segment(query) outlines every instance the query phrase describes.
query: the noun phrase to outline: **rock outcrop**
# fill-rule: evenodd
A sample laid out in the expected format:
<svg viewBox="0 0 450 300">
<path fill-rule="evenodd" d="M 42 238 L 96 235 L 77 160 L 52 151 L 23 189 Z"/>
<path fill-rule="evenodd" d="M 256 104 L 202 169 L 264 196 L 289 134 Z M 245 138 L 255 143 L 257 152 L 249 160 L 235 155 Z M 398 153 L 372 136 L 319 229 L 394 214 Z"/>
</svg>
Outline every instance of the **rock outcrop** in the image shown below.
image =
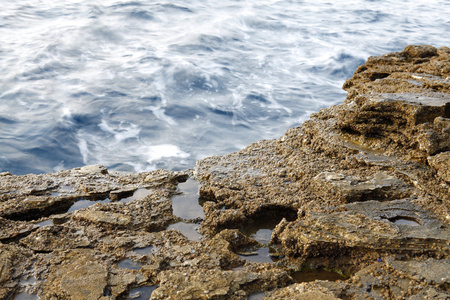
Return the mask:
<svg viewBox="0 0 450 300">
<path fill-rule="evenodd" d="M 349 93 L 344 103 L 321 110 L 299 127 L 290 129 L 280 139 L 259 141 L 236 153 L 206 158 L 197 162 L 195 169 L 180 172 L 158 171 L 135 174 L 112 172 L 101 166 L 90 166 L 49 174 L 16 176 L 6 172 L 0 174 L 0 300 L 26 295 L 43 299 L 243 299 L 248 297 L 270 299 L 450 299 L 450 49 L 427 46 L 408 46 L 402 52 L 369 58 L 343 86 Z M 182 186 L 195 179 L 199 185 L 199 194 L 192 196 Z M 184 216 L 177 212 L 202 205 L 204 214 Z"/>
</svg>

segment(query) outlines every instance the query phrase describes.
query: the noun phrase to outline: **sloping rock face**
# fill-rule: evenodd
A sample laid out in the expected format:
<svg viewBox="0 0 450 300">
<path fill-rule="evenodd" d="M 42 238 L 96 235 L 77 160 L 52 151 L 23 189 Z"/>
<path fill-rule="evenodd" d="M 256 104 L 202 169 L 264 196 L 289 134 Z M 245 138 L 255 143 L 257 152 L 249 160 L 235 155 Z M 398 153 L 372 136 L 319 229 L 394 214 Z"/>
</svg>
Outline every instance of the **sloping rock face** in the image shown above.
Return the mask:
<svg viewBox="0 0 450 300">
<path fill-rule="evenodd" d="M 287 265 L 294 262 L 308 266 L 324 266 L 352 273 L 384 257 L 419 261 L 430 257 L 438 259 L 447 258 L 449 254 L 450 192 L 448 173 L 450 102 L 450 48 L 437 49 L 429 46 L 408 46 L 404 51 L 371 58 L 356 70 L 354 76 L 345 83 L 344 88 L 350 93 L 343 104 L 324 109 L 314 115 L 300 127 L 291 129 L 278 140 L 260 141 L 239 152 L 220 157 L 211 157 L 198 162 L 194 172 L 202 185 L 202 193 L 212 201 L 205 209 L 207 213 L 202 227 L 204 234 L 212 236 L 226 228 L 241 228 L 261 216 L 277 215 L 283 219 L 273 231 L 271 243 L 280 246 Z M 388 288 L 377 296 L 391 297 L 412 295 L 420 292 L 402 286 L 404 295 L 390 293 Z M 358 293 L 355 289 L 335 296 L 356 297 L 373 295 L 374 291 Z M 444 283 L 437 292 L 448 293 L 448 287 Z"/>
<path fill-rule="evenodd" d="M 344 85 L 349 94 L 344 103 L 320 111 L 299 127 L 289 129 L 283 137 L 275 140 L 263 140 L 235 153 L 199 160 L 194 170 L 175 172 L 160 170 L 146 173 L 130 174 L 109 171 L 103 166 L 88 166 L 51 174 L 16 176 L 6 172 L 0 174 L 0 299 L 27 297 L 31 299 L 243 299 L 254 298 L 279 299 L 450 299 L 450 78 L 450 49 L 427 46 L 408 46 L 402 52 L 369 58 Z M 181 186 L 195 179 L 201 188 L 193 203 Z M 175 213 L 202 204 L 204 214 L 181 217 Z"/>
</svg>

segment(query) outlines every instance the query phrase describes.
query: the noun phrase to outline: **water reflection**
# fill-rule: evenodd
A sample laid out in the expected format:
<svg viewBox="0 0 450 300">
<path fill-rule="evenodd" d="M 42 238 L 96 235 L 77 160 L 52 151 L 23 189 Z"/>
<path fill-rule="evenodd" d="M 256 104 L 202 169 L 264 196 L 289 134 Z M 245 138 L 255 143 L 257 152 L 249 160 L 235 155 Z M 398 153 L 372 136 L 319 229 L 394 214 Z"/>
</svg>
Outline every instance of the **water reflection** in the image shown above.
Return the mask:
<svg viewBox="0 0 450 300">
<path fill-rule="evenodd" d="M 271 238 L 274 228 L 278 225 L 282 218 L 282 216 L 261 216 L 254 218 L 251 222 L 247 224 L 242 228 L 242 232 L 249 237 L 255 240 L 260 243 L 260 247 L 253 247 L 239 252 L 238 254 L 240 257 L 252 262 L 263 263 L 270 263 L 278 261 L 284 257 L 284 256 L 277 252 L 274 245 L 269 246 Z M 290 216 L 288 213 L 286 216 Z"/>
<path fill-rule="evenodd" d="M 15 294 L 12 298 L 12 299 L 17 300 L 33 300 L 40 299 L 37 295 L 29 293 L 28 293 L 27 289 L 30 285 L 31 286 L 37 282 L 37 279 L 34 277 L 29 277 L 27 278 L 21 278 L 20 281 L 20 285 L 23 287 L 25 287 L 25 290 L 21 292 Z"/>
<path fill-rule="evenodd" d="M 85 208 L 89 207 L 97 203 L 109 203 L 111 199 L 107 198 L 103 200 L 94 201 L 88 200 L 85 199 L 76 201 L 69 209 L 67 212 L 72 212 Z"/>
<path fill-rule="evenodd" d="M 200 241 L 202 236 L 197 230 L 200 225 L 199 224 L 195 224 L 182 222 L 177 222 L 179 223 L 172 224 L 168 226 L 167 230 L 174 229 L 179 231 L 186 237 L 190 240 L 193 241 Z"/>
<path fill-rule="evenodd" d="M 127 297 L 127 299 L 143 300 L 147 300 L 150 299 L 152 293 L 157 287 L 158 289 L 158 285 L 151 285 L 153 286 L 148 286 L 138 287 L 130 289 L 129 294 Z"/>
<path fill-rule="evenodd" d="M 134 261 L 130 259 L 124 259 L 120 261 L 119 261 L 117 265 L 119 268 L 133 270 L 140 270 L 142 266 L 142 264 L 138 262 Z"/>
<path fill-rule="evenodd" d="M 265 294 L 264 292 L 260 292 L 252 294 L 248 297 L 248 300 L 260 300 L 264 298 Z"/>
<path fill-rule="evenodd" d="M 397 217 L 389 219 L 389 221 L 396 224 L 397 225 L 403 225 L 414 226 L 418 226 L 422 225 L 415 219 L 410 217 Z"/>
<path fill-rule="evenodd" d="M 252 262 L 261 263 L 271 263 L 274 261 L 273 260 L 269 254 L 271 250 L 267 247 L 262 247 L 260 248 L 252 250 L 254 251 L 239 252 L 238 255 L 242 258 Z"/>
<path fill-rule="evenodd" d="M 172 201 L 173 213 L 174 215 L 187 220 L 199 218 L 204 219 L 204 214 L 203 209 L 199 202 L 199 190 L 200 186 L 198 182 L 194 180 L 189 178 L 186 182 L 179 183 L 178 187 L 181 194 L 172 197 Z"/>
<path fill-rule="evenodd" d="M 54 224 L 53 221 L 54 220 L 47 220 L 40 222 L 35 225 L 38 225 L 40 227 L 48 226 L 52 226 Z"/>
<path fill-rule="evenodd" d="M 40 299 L 40 297 L 34 294 L 29 294 L 26 292 L 22 292 L 15 294 L 12 299 L 15 300 L 36 300 Z"/>
<path fill-rule="evenodd" d="M 133 253 L 134 252 L 140 255 L 153 254 L 153 252 L 154 246 L 148 246 L 150 247 L 137 248 L 133 249 Z"/>
<path fill-rule="evenodd" d="M 123 198 L 118 202 L 123 203 L 124 203 L 133 202 L 131 201 L 142 199 L 151 194 L 152 194 L 153 191 L 145 188 L 141 188 L 134 191 L 135 192 L 131 196 Z"/>
</svg>

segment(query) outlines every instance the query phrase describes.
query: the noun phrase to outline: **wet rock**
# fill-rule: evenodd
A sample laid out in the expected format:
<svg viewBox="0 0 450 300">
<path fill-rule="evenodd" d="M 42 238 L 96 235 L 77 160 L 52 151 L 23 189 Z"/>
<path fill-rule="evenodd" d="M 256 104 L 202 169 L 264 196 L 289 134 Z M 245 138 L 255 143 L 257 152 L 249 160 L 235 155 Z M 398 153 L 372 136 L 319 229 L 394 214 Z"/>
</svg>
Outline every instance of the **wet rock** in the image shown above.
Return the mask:
<svg viewBox="0 0 450 300">
<path fill-rule="evenodd" d="M 257 245 L 259 243 L 256 241 L 246 236 L 236 229 L 227 229 L 222 231 L 214 237 L 223 239 L 230 243 L 230 249 L 235 252 L 241 249 Z"/>
<path fill-rule="evenodd" d="M 450 146 L 448 133 L 444 132 L 433 124 L 435 119 L 445 116 L 446 103 L 450 103 L 450 95 L 442 92 L 430 92 L 420 96 L 410 93 L 400 93 L 363 95 L 356 97 L 354 101 L 348 105 L 350 109 L 338 117 L 337 126 L 346 136 L 360 143 L 376 149 L 388 149 L 394 147 L 396 151 L 407 149 L 415 152 L 412 156 L 421 157 L 425 155 L 432 155 L 447 150 Z"/>
<path fill-rule="evenodd" d="M 426 259 L 428 260 L 410 261 L 388 261 L 389 266 L 400 272 L 408 274 L 415 279 L 426 282 L 429 284 L 436 284 L 444 287 L 450 283 L 450 274 L 447 272 L 450 268 L 450 259 L 435 260 L 437 259 Z"/>
<path fill-rule="evenodd" d="M 32 262 L 31 260 L 32 254 L 29 250 L 13 244 L 9 245 L 5 245 L 0 243 L 0 299 L 10 299 L 10 297 L 13 293 L 20 285 L 20 278 L 22 274 L 29 274 L 31 268 L 32 270 Z"/>
<path fill-rule="evenodd" d="M 42 196 L 29 196 L 21 201 L 16 201 L 12 200 L 0 203 L 1 215 L 4 218 L 14 220 L 21 220 L 26 221 L 39 219 L 39 218 L 67 211 L 73 203 L 73 199 L 69 198 L 57 198 Z"/>
</svg>

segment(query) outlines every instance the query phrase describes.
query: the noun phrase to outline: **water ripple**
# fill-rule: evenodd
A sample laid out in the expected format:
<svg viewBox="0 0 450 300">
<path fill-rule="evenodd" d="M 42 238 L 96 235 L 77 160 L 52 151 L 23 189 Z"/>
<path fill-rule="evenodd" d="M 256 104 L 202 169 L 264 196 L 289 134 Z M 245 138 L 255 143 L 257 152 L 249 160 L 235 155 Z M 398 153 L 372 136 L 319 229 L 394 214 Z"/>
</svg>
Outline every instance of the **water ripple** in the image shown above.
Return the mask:
<svg viewBox="0 0 450 300">
<path fill-rule="evenodd" d="M 0 1 L 0 62 L 3 71 L 0 75 L 0 170 L 18 174 L 47 172 L 89 164 L 100 163 L 119 170 L 142 171 L 157 168 L 180 169 L 192 167 L 197 158 L 234 151 L 262 138 L 277 138 L 290 127 L 298 125 L 311 113 L 323 107 L 343 101 L 345 94 L 341 89 L 342 84 L 368 56 L 401 50 L 408 44 L 430 44 L 437 47 L 447 46 L 450 27 L 450 2 L 443 0 L 371 1 L 367 0 L 330 2 L 325 0 L 309 1 L 276 0 L 248 1 L 164 1 L 160 2 L 108 0 L 100 3 L 85 0 L 41 1 Z"/>
</svg>

